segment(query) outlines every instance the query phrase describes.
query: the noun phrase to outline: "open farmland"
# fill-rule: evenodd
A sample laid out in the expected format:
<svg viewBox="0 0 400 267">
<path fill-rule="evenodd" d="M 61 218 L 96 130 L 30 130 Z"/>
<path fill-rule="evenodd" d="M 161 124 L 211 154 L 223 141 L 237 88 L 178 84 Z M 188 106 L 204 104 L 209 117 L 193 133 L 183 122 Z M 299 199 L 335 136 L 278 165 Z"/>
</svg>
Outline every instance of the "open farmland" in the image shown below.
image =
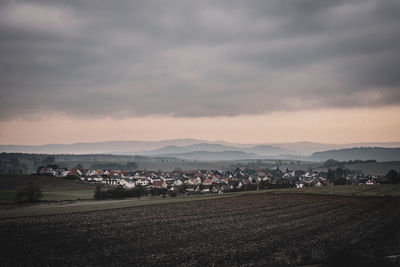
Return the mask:
<svg viewBox="0 0 400 267">
<path fill-rule="evenodd" d="M 384 257 L 400 254 L 400 200 L 396 198 L 356 198 L 321 195 L 295 194 L 250 194 L 238 197 L 153 205 L 107 210 L 54 215 L 5 219 L 0 219 L 1 247 L 0 261 L 5 265 L 138 265 L 250 265 L 324 264 L 329 263 L 339 265 L 343 262 L 363 266 L 381 264 L 389 260 Z"/>
<path fill-rule="evenodd" d="M 74 180 L 63 179 L 54 177 L 41 176 L 35 175 L 14 175 L 9 174 L 5 175 L 0 175 L 0 190 L 18 190 L 31 183 L 41 188 L 42 191 L 50 192 L 55 191 L 69 191 L 90 190 L 94 190 L 95 185 L 85 182 Z"/>
<path fill-rule="evenodd" d="M 76 200 L 79 199 L 92 199 L 95 185 L 84 182 L 74 180 L 70 180 L 52 177 L 33 175 L 0 175 L 0 203 L 7 203 L 15 201 L 15 195 L 17 190 L 21 190 L 30 183 L 40 188 L 43 193 L 43 198 L 40 200 L 49 201 Z"/>
</svg>

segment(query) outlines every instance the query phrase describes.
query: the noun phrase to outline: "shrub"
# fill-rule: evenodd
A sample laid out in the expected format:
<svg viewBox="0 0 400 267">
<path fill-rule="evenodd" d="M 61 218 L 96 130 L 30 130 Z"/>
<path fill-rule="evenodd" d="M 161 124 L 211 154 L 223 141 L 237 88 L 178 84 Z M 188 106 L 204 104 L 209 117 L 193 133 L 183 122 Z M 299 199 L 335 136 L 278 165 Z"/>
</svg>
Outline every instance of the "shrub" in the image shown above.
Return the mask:
<svg viewBox="0 0 400 267">
<path fill-rule="evenodd" d="M 392 184 L 396 184 L 400 183 L 400 174 L 396 172 L 396 171 L 392 169 L 393 170 L 391 170 L 386 174 L 386 178 L 388 182 L 388 183 Z"/>
<path fill-rule="evenodd" d="M 347 183 L 347 182 L 346 178 L 342 177 L 337 177 L 339 178 L 334 179 L 333 184 L 336 185 L 346 185 Z"/>
<path fill-rule="evenodd" d="M 29 183 L 29 185 L 25 187 L 21 190 L 18 190 L 16 194 L 16 200 L 22 202 L 37 202 L 41 197 L 42 199 L 42 193 L 39 187 L 35 186 L 31 183 Z"/>
<path fill-rule="evenodd" d="M 176 197 L 177 195 L 178 194 L 174 191 L 169 191 L 168 194 L 170 197 Z"/>
<path fill-rule="evenodd" d="M 264 180 L 260 182 L 259 187 L 261 190 L 264 189 L 271 189 L 272 187 L 272 186 L 269 181 L 264 181 Z"/>
<path fill-rule="evenodd" d="M 328 160 L 324 162 L 323 166 L 326 167 L 330 167 L 337 166 L 342 162 L 337 161 L 333 159 L 328 159 Z"/>
<path fill-rule="evenodd" d="M 104 194 L 103 194 L 101 185 L 96 185 L 96 186 L 94 194 L 94 199 L 98 200 L 103 199 L 104 199 Z"/>
<path fill-rule="evenodd" d="M 155 196 L 166 195 L 167 191 L 167 189 L 165 188 L 153 188 L 150 190 L 150 194 L 153 196 Z"/>
<path fill-rule="evenodd" d="M 77 175 L 68 175 L 63 179 L 72 180 L 78 180 L 81 178 Z"/>
<path fill-rule="evenodd" d="M 136 197 L 140 198 L 144 193 L 144 189 L 140 187 L 130 189 L 126 189 L 122 187 L 117 187 L 108 189 L 103 191 L 100 185 L 97 185 L 94 194 L 94 199 L 98 200 L 109 199 L 122 199 L 132 197 Z"/>
</svg>

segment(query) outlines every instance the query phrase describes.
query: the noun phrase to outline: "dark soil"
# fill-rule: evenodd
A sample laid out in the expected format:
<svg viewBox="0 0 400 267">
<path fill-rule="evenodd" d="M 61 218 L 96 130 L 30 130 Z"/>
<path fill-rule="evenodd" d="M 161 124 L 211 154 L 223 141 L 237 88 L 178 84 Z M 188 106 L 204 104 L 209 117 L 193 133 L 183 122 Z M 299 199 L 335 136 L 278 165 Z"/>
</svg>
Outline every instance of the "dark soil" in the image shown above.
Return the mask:
<svg viewBox="0 0 400 267">
<path fill-rule="evenodd" d="M 333 266 L 369 266 L 392 265 L 385 256 L 400 255 L 400 200 L 384 198 L 356 198 L 318 195 L 288 194 L 262 194 L 220 199 L 155 205 L 118 209 L 46 216 L 28 217 L 0 220 L 0 266 L 58 266 L 62 265 L 75 266 L 120 266 L 175 265 L 220 266 L 244 265 L 269 266 L 306 265 L 319 264 Z"/>
</svg>

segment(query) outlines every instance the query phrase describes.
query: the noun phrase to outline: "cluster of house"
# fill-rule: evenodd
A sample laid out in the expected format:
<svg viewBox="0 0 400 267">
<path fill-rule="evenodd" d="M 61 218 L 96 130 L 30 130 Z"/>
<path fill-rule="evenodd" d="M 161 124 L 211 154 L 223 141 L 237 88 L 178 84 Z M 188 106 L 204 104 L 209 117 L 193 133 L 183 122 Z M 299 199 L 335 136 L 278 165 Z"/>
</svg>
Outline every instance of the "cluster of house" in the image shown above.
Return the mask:
<svg viewBox="0 0 400 267">
<path fill-rule="evenodd" d="M 67 170 L 63 169 L 41 168 L 38 174 L 64 178 L 71 177 L 92 183 L 101 183 L 132 188 L 139 186 L 150 188 L 164 188 L 173 191 L 198 192 L 205 193 L 221 193 L 236 190 L 249 190 L 263 188 L 262 186 L 267 184 L 271 187 L 291 187 L 302 188 L 308 186 L 326 186 L 332 183 L 326 179 L 326 175 L 317 171 L 305 171 L 301 170 L 293 171 L 287 170 L 283 171 L 278 168 L 270 169 L 258 168 L 260 169 L 248 169 L 242 170 L 238 168 L 234 170 L 192 170 L 188 171 L 176 170 L 170 172 L 154 171 L 138 171 L 90 169 L 76 169 Z M 370 185 L 378 183 L 378 177 L 367 177 L 356 175 L 348 175 L 347 180 L 362 185 Z"/>
</svg>

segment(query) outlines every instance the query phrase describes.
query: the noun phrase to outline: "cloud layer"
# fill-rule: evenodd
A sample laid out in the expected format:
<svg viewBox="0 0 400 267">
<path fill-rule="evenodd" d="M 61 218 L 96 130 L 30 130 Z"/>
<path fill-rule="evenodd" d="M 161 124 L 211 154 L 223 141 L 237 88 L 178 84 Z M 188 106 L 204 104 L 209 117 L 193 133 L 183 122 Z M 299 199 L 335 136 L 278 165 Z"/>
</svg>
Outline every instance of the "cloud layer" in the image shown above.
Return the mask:
<svg viewBox="0 0 400 267">
<path fill-rule="evenodd" d="M 57 113 L 81 117 L 128 117 L 159 114 L 178 117 L 231 116 L 247 114 L 264 114 L 269 112 L 287 110 L 307 110 L 317 108 L 339 108 L 395 106 L 400 105 L 400 15 L 400 2 L 396 0 L 321 1 L 317 0 L 229 1 L 124 1 L 83 1 L 2 1 L 0 5 L 0 121 L 18 117 Z"/>
</svg>

